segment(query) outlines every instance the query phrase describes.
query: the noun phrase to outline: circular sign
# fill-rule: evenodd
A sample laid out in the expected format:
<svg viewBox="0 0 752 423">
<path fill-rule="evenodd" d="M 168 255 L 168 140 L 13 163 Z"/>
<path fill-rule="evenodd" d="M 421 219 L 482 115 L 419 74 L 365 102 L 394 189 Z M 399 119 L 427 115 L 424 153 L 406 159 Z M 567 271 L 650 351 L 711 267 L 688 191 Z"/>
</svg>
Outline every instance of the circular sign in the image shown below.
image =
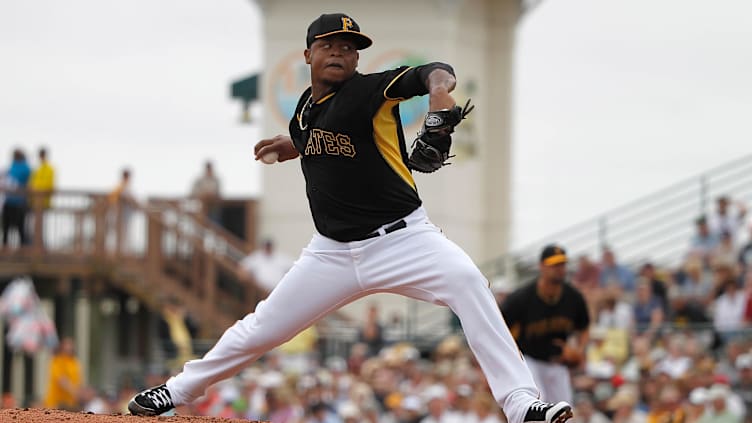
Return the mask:
<svg viewBox="0 0 752 423">
<path fill-rule="evenodd" d="M 295 51 L 283 57 L 277 64 L 269 75 L 269 92 L 271 100 L 271 111 L 280 125 L 287 129 L 289 121 L 293 115 L 300 96 L 311 84 L 309 67 L 305 62 L 303 55 L 300 51 Z"/>
<path fill-rule="evenodd" d="M 309 68 L 300 52 L 296 50 L 281 58 L 269 76 L 269 91 L 271 103 L 270 110 L 279 124 L 286 128 L 294 112 L 301 93 L 310 86 L 310 73 Z M 370 60 L 364 68 L 365 73 L 378 72 L 403 66 L 416 66 L 424 64 L 425 60 L 417 54 L 402 50 L 390 50 Z M 428 109 L 428 96 L 420 96 L 400 103 L 400 116 L 406 132 L 417 132 Z"/>
</svg>

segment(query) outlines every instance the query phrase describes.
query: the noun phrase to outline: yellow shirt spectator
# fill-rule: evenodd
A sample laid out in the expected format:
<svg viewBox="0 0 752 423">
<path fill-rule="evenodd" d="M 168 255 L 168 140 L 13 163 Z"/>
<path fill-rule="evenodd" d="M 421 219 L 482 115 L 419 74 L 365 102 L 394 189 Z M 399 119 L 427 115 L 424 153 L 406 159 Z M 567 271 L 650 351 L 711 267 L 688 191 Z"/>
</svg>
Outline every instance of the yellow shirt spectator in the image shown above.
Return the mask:
<svg viewBox="0 0 752 423">
<path fill-rule="evenodd" d="M 37 200 L 41 202 L 41 207 L 46 209 L 50 207 L 50 193 L 54 190 L 55 184 L 55 171 L 48 161 L 43 161 L 39 166 L 32 174 L 29 182 L 29 186 L 32 191 L 46 193 L 46 195 L 41 195 L 37 194 L 34 198 L 33 204 L 37 204 Z"/>
<path fill-rule="evenodd" d="M 53 357 L 51 361 L 49 370 L 50 372 L 47 392 L 44 402 L 45 406 L 49 408 L 78 409 L 78 394 L 81 384 L 81 369 L 80 364 L 74 353 L 73 339 L 66 338 L 61 341 L 60 349 Z"/>
<path fill-rule="evenodd" d="M 318 338 L 318 333 L 315 326 L 311 326 L 302 331 L 292 339 L 279 346 L 279 349 L 286 354 L 293 354 L 310 353 L 315 349 Z"/>
</svg>

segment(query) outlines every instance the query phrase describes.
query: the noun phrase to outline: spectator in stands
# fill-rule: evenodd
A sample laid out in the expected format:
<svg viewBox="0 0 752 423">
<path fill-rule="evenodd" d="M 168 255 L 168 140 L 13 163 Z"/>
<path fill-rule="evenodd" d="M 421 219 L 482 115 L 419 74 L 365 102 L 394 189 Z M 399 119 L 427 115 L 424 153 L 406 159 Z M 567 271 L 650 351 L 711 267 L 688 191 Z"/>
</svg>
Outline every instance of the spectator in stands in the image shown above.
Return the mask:
<svg viewBox="0 0 752 423">
<path fill-rule="evenodd" d="M 363 365 L 368 358 L 368 347 L 365 343 L 359 342 L 355 342 L 350 348 L 349 354 L 347 359 L 347 363 L 348 369 L 351 373 L 356 374 L 360 374 Z"/>
<path fill-rule="evenodd" d="M 591 261 L 587 255 L 583 255 L 579 257 L 576 270 L 572 277 L 572 283 L 585 294 L 588 291 L 592 291 L 599 287 L 600 281 L 599 269 L 597 265 Z"/>
<path fill-rule="evenodd" d="M 460 384 L 453 389 L 453 392 L 448 395 L 450 403 L 450 408 L 464 421 L 474 420 L 475 414 L 473 410 L 473 390 L 471 386 L 467 384 Z"/>
<path fill-rule="evenodd" d="M 642 376 L 649 374 L 654 367 L 655 361 L 651 348 L 651 338 L 645 335 L 637 335 L 631 338 L 631 355 L 621 369 L 621 374 L 627 379 L 636 382 L 640 381 Z"/>
<path fill-rule="evenodd" d="M 610 420 L 602 413 L 595 408 L 594 400 L 591 393 L 586 392 L 578 392 L 574 398 L 574 416 L 570 423 L 610 423 Z"/>
<path fill-rule="evenodd" d="M 20 149 L 14 149 L 12 156 L 12 161 L 10 166 L 5 175 L 4 181 L 4 185 L 7 190 L 2 208 L 2 236 L 3 246 L 9 245 L 9 235 L 11 230 L 15 230 L 19 237 L 20 245 L 26 245 L 28 240 L 25 228 L 26 220 L 26 216 L 28 209 L 27 194 L 24 192 L 27 188 L 31 173 L 31 170 L 27 162 L 25 153 Z"/>
<path fill-rule="evenodd" d="M 398 423 L 419 423 L 423 418 L 423 404 L 419 397 L 415 395 L 410 395 L 403 398 L 402 399 L 399 406 L 395 413 Z"/>
<path fill-rule="evenodd" d="M 630 332 L 634 329 L 635 324 L 632 305 L 625 300 L 621 286 L 617 284 L 605 288 L 599 302 L 597 309 L 595 321 L 597 326 L 609 329 L 621 329 Z"/>
<path fill-rule="evenodd" d="M 377 356 L 385 344 L 384 339 L 383 328 L 379 320 L 379 309 L 377 304 L 370 304 L 367 310 L 367 314 L 362 326 L 359 330 L 358 335 L 358 342 L 365 343 L 368 347 L 368 357 Z"/>
<path fill-rule="evenodd" d="M 427 407 L 428 415 L 420 421 L 423 423 L 460 423 L 464 422 L 461 415 L 458 414 L 449 409 L 449 405 L 447 397 L 448 392 L 445 386 L 440 384 L 436 384 L 428 388 L 424 394 Z"/>
<path fill-rule="evenodd" d="M 740 202 L 736 204 L 737 208 L 736 213 L 732 213 L 729 209 L 731 205 L 732 201 L 730 197 L 726 195 L 722 195 L 717 198 L 715 211 L 710 215 L 708 224 L 711 232 L 716 236 L 720 237 L 722 233 L 726 232 L 730 235 L 733 244 L 736 241 L 738 230 L 744 226 L 744 222 L 747 212 L 746 205 Z"/>
<path fill-rule="evenodd" d="M 259 367 L 254 366 L 248 368 L 241 373 L 240 378 L 240 397 L 244 400 L 246 405 L 241 417 L 253 421 L 259 420 L 266 406 L 265 401 L 265 390 L 260 384 L 260 377 L 262 373 Z"/>
<path fill-rule="evenodd" d="M 634 292 L 635 288 L 635 275 L 628 267 L 617 262 L 614 253 L 611 249 L 607 248 L 603 251 L 600 269 L 600 284 L 605 287 L 613 283 L 617 283 L 622 286 L 625 292 L 630 293 Z"/>
<path fill-rule="evenodd" d="M 648 261 L 640 268 L 639 276 L 650 282 L 653 295 L 660 300 L 665 314 L 669 313 L 668 291 L 666 282 L 658 277 L 654 265 Z"/>
<path fill-rule="evenodd" d="M 721 263 L 736 266 L 738 259 L 738 252 L 734 244 L 731 233 L 727 231 L 721 231 L 720 238 L 718 245 L 711 251 L 711 259 L 714 264 Z"/>
<path fill-rule="evenodd" d="M 306 423 L 340 423 L 341 421 L 337 414 L 333 412 L 331 408 L 325 403 L 321 401 L 318 401 L 308 405 L 308 417 L 303 421 Z"/>
<path fill-rule="evenodd" d="M 55 171 L 48 159 L 46 148 L 42 147 L 38 152 L 39 164 L 32 174 L 29 183 L 29 187 L 32 191 L 31 196 L 32 211 L 36 214 L 34 218 L 42 220 L 42 223 L 34 226 L 44 229 L 43 221 L 45 212 L 51 206 L 51 197 L 55 187 Z"/>
<path fill-rule="evenodd" d="M 647 419 L 645 413 L 637 408 L 638 395 L 636 386 L 627 384 L 619 387 L 613 397 L 608 400 L 607 407 L 612 413 L 611 423 L 646 423 Z"/>
<path fill-rule="evenodd" d="M 648 422 L 683 422 L 687 413 L 682 406 L 682 399 L 681 392 L 675 382 L 665 384 L 659 388 L 657 399 L 651 407 L 646 418 Z"/>
<path fill-rule="evenodd" d="M 627 350 L 626 345 L 626 332 L 619 342 L 615 342 L 609 338 L 611 334 L 609 329 L 599 326 L 595 326 L 590 331 L 590 341 L 586 351 L 586 361 L 585 372 L 587 375 L 597 379 L 601 379 L 609 377 L 616 373 L 616 367 L 617 363 L 624 360 Z"/>
<path fill-rule="evenodd" d="M 172 372 L 179 370 L 181 364 L 194 357 L 193 344 L 193 340 L 198 333 L 198 326 L 195 320 L 187 311 L 185 307 L 177 297 L 172 296 L 168 296 L 163 302 L 158 328 L 158 334 L 162 343 L 164 352 L 167 359 L 168 366 Z"/>
<path fill-rule="evenodd" d="M 696 257 L 690 257 L 685 261 L 682 283 L 679 288 L 681 294 L 706 307 L 714 299 L 713 286 L 713 282 L 708 272 L 704 269 L 702 261 Z"/>
<path fill-rule="evenodd" d="M 255 280 L 259 287 L 268 293 L 272 290 L 292 266 L 294 262 L 292 258 L 276 250 L 273 239 L 265 239 L 262 244 L 262 248 L 257 249 L 243 259 L 239 264 L 239 271 L 247 276 L 251 277 Z"/>
<path fill-rule="evenodd" d="M 747 326 L 752 322 L 752 272 L 747 272 L 744 276 L 743 281 L 744 279 L 744 294 L 746 298 L 746 303 L 744 313 L 744 321 Z"/>
<path fill-rule="evenodd" d="M 710 268 L 711 264 L 712 253 L 718 245 L 720 241 L 719 236 L 711 231 L 705 216 L 701 216 L 695 220 L 696 231 L 690 242 L 689 256 L 699 258 L 702 262 L 705 268 Z"/>
<path fill-rule="evenodd" d="M 676 380 L 682 379 L 692 366 L 692 360 L 687 353 L 687 341 L 684 335 L 680 334 L 673 334 L 668 336 L 666 350 L 666 355 L 656 363 L 656 371 L 669 375 L 671 379 Z"/>
<path fill-rule="evenodd" d="M 639 334 L 647 331 L 651 333 L 659 328 L 663 323 L 665 317 L 661 302 L 653 293 L 651 283 L 644 279 L 640 279 L 637 285 L 635 301 L 633 305 L 633 313 L 635 320 L 636 329 Z"/>
<path fill-rule="evenodd" d="M 722 381 L 732 384 L 738 383 L 739 376 L 739 372 L 736 365 L 737 358 L 750 351 L 750 345 L 748 340 L 744 337 L 738 337 L 731 340 L 725 344 L 723 349 L 714 357 L 714 369 L 716 376 L 722 376 Z M 719 380 L 714 379 L 705 385 L 708 385 Z"/>
<path fill-rule="evenodd" d="M 49 376 L 47 384 L 47 392 L 44 401 L 45 408 L 59 408 L 69 410 L 77 410 L 79 405 L 79 391 L 81 387 L 82 380 L 81 365 L 75 353 L 75 347 L 73 339 L 69 337 L 65 337 L 61 341 L 50 363 L 49 372 Z"/>
<path fill-rule="evenodd" d="M 708 393 L 707 388 L 700 386 L 690 390 L 686 408 L 686 419 L 685 423 L 696 423 L 700 421 L 706 413 L 708 406 Z"/>
<path fill-rule="evenodd" d="M 472 416 L 462 422 L 483 423 L 502 423 L 499 408 L 491 394 L 484 390 L 474 394 L 471 404 L 472 410 Z"/>
<path fill-rule="evenodd" d="M 313 364 L 317 357 L 317 349 L 319 337 L 318 331 L 316 325 L 312 325 L 300 332 L 290 340 L 277 347 L 277 349 L 281 354 L 280 359 L 282 367 L 286 373 L 291 374 L 300 375 L 308 373 L 313 370 Z"/>
<path fill-rule="evenodd" d="M 383 331 L 385 342 L 389 343 L 393 343 L 405 340 L 407 333 L 406 323 L 401 313 L 397 311 L 392 311 L 388 319 L 383 328 Z"/>
<path fill-rule="evenodd" d="M 746 243 L 740 247 L 739 252 L 738 261 L 743 272 L 747 273 L 746 272 L 752 265 L 752 224 L 748 226 L 749 233 L 748 238 Z"/>
<path fill-rule="evenodd" d="M 703 303 L 687 291 L 675 286 L 670 289 L 670 310 L 667 321 L 675 328 L 688 329 L 709 325 L 711 321 L 705 310 Z"/>
<path fill-rule="evenodd" d="M 119 251 L 123 252 L 127 252 L 130 244 L 129 241 L 130 221 L 135 211 L 134 206 L 135 200 L 131 188 L 131 173 L 130 169 L 126 168 L 121 171 L 120 180 L 114 189 L 109 193 L 107 198 L 110 211 L 109 217 L 115 232 L 115 236 Z"/>
<path fill-rule="evenodd" d="M 304 414 L 304 410 L 296 399 L 292 390 L 284 385 L 280 385 L 267 390 L 266 395 L 267 410 L 260 420 L 265 421 L 269 421 L 275 423 L 291 423 L 300 422 Z"/>
<path fill-rule="evenodd" d="M 745 421 L 752 419 L 752 353 L 746 351 L 746 353 L 739 355 L 736 360 L 735 365 L 739 373 L 738 380 L 733 385 L 733 391 L 739 395 L 745 406 L 746 412 Z"/>
<path fill-rule="evenodd" d="M 713 323 L 715 328 L 724 340 L 735 338 L 743 328 L 744 322 L 744 314 L 747 302 L 746 294 L 739 288 L 736 278 L 728 278 L 721 281 L 721 294 L 715 301 L 713 315 Z"/>
<path fill-rule="evenodd" d="M 722 292 L 725 284 L 729 281 L 739 282 L 738 277 L 738 269 L 736 265 L 730 265 L 722 262 L 714 265 L 712 268 L 713 291 L 712 296 L 716 299 Z"/>
<path fill-rule="evenodd" d="M 37 167 L 33 172 L 29 183 L 29 187 L 33 191 L 34 197 L 32 204 L 34 209 L 47 209 L 50 207 L 51 195 L 55 188 L 55 171 L 48 159 L 47 149 L 43 147 L 38 150 L 38 157 L 39 163 Z"/>
<path fill-rule="evenodd" d="M 699 423 L 741 423 L 742 421 L 740 416 L 733 413 L 728 407 L 727 398 L 731 393 L 726 385 L 718 384 L 714 384 L 708 391 L 708 398 L 710 405 L 710 409 L 700 418 Z"/>
<path fill-rule="evenodd" d="M 202 209 L 202 213 L 208 217 L 212 221 L 218 224 L 221 222 L 221 191 L 220 182 L 214 171 L 212 161 L 206 161 L 204 167 L 204 172 L 194 182 L 191 191 L 191 197 L 200 201 Z"/>
</svg>

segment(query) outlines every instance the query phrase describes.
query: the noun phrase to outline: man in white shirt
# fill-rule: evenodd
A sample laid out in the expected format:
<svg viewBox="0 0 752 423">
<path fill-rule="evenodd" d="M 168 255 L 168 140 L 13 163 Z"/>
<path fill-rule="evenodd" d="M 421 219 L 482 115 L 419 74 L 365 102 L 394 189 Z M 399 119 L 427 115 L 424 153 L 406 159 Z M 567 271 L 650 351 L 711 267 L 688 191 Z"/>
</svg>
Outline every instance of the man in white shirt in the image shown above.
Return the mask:
<svg viewBox="0 0 752 423">
<path fill-rule="evenodd" d="M 240 263 L 240 268 L 245 274 L 254 278 L 259 286 L 266 291 L 270 292 L 293 265 L 294 260 L 284 254 L 275 251 L 274 244 L 270 238 L 263 242 L 262 248 L 258 249 L 243 259 Z"/>
<path fill-rule="evenodd" d="M 746 207 L 743 203 L 738 203 L 736 213 L 732 213 L 730 209 L 731 201 L 729 197 L 724 195 L 717 198 L 716 203 L 716 211 L 710 215 L 709 222 L 710 231 L 718 238 L 725 232 L 730 234 L 733 242 L 736 243 L 737 241 L 739 229 L 743 228 L 746 215 Z"/>
</svg>

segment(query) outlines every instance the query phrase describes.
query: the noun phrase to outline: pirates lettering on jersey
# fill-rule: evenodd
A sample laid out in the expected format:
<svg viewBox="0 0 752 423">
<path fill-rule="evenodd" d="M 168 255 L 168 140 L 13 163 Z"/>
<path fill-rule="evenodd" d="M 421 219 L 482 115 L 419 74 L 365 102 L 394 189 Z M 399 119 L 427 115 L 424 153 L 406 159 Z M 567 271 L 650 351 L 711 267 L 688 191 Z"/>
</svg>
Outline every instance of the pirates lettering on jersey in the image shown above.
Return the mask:
<svg viewBox="0 0 752 423">
<path fill-rule="evenodd" d="M 304 152 L 306 156 L 322 155 L 345 156 L 351 158 L 355 157 L 356 153 L 354 145 L 352 144 L 348 135 L 327 131 L 320 129 L 311 129 Z"/>
<path fill-rule="evenodd" d="M 301 94 L 288 126 L 292 140 L 301 157 L 301 168 L 306 180 L 306 191 L 315 227 L 320 234 L 341 242 L 362 240 L 382 225 L 400 220 L 422 204 L 407 163 L 407 147 L 400 120 L 399 103 L 413 97 L 427 94 L 425 82 L 429 73 L 438 68 L 453 72 L 447 65 L 435 63 L 414 67 L 401 67 L 378 73 L 364 75 L 356 72 L 351 78 L 334 87 L 320 98 L 314 99 L 311 86 Z M 352 24 L 338 19 L 337 28 Z M 365 190 L 363 180 L 371 182 Z"/>
<path fill-rule="evenodd" d="M 574 331 L 575 324 L 571 318 L 564 316 L 555 316 L 555 317 L 540 319 L 525 324 L 523 333 L 528 337 L 532 338 L 548 336 L 555 333 L 568 332 Z"/>
</svg>

